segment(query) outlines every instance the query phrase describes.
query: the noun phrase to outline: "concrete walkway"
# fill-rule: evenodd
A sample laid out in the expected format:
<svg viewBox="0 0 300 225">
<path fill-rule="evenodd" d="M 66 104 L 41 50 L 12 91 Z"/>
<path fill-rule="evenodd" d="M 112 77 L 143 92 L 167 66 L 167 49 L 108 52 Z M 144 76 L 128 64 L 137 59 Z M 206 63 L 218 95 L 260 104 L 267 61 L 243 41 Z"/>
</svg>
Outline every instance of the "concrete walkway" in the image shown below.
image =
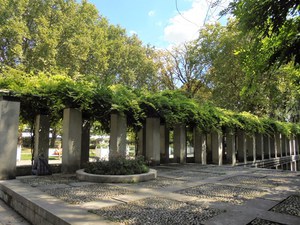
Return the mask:
<svg viewBox="0 0 300 225">
<path fill-rule="evenodd" d="M 15 180 L 5 181 L 0 181 L 0 199 L 4 196 L 11 199 L 8 203 L 13 204 L 14 208 L 35 224 L 50 225 L 70 224 L 75 225 L 87 224 L 91 225 L 106 224 L 170 224 L 237 225 L 271 224 L 276 225 L 300 225 L 300 173 L 262 169 L 239 167 L 187 164 L 185 165 L 169 165 L 157 167 L 158 177 L 155 181 L 125 184 L 98 184 L 87 182 L 79 182 L 74 174 L 57 174 L 50 176 L 39 177 L 33 176 L 19 177 Z"/>
</svg>

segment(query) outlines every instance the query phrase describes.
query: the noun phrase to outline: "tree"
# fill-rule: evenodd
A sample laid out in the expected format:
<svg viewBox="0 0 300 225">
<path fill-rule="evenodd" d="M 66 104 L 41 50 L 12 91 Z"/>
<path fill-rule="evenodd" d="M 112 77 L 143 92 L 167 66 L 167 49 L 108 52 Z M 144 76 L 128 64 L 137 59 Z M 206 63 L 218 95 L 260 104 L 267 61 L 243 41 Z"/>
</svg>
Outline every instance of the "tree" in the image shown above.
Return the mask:
<svg viewBox="0 0 300 225">
<path fill-rule="evenodd" d="M 160 70 L 160 78 L 163 86 L 167 87 L 169 89 L 176 89 L 180 87 L 191 97 L 195 97 L 198 93 L 199 98 L 201 96 L 200 91 L 206 88 L 205 81 L 205 75 L 206 63 L 201 55 L 197 54 L 197 50 L 193 42 L 189 42 L 191 43 L 186 43 L 180 46 L 175 46 L 170 50 L 160 51 L 159 55 L 161 59 Z"/>
<path fill-rule="evenodd" d="M 127 36 L 125 30 L 118 26 L 110 25 L 106 19 L 100 16 L 94 5 L 90 4 L 85 0 L 80 3 L 74 0 L 46 0 L 42 1 L 38 0 L 4 0 L 0 7 L 0 60 L 2 72 L 7 67 L 11 67 L 29 73 L 36 74 L 40 72 L 46 72 L 52 74 L 63 73 L 76 80 L 92 80 L 97 83 L 109 85 L 117 83 L 122 83 L 130 86 L 139 87 L 148 87 L 154 90 L 155 83 L 153 82 L 156 72 L 156 68 L 149 54 L 150 51 L 148 47 L 144 47 L 136 35 Z"/>
<path fill-rule="evenodd" d="M 246 74 L 243 70 L 243 60 L 240 53 L 249 45 L 249 41 L 241 37 L 241 33 L 237 30 L 235 21 L 230 21 L 227 26 L 223 26 L 219 23 L 208 25 L 200 31 L 199 36 L 195 43 L 199 55 L 204 58 L 207 63 L 207 67 L 205 76 L 212 93 L 211 100 L 218 106 L 228 109 L 237 111 L 250 110 L 246 105 L 246 102 L 242 99 L 241 92 L 245 84 L 245 80 Z"/>
<path fill-rule="evenodd" d="M 206 77 L 208 84 L 212 92 L 212 100 L 217 106 L 236 111 L 248 111 L 257 115 L 262 116 L 266 115 L 281 120 L 290 120 L 294 121 L 299 105 L 299 100 L 297 79 L 299 72 L 299 68 L 290 64 L 286 66 L 284 65 L 280 67 L 275 66 L 266 68 L 270 54 L 273 54 L 269 50 L 269 44 L 267 41 L 257 43 L 254 37 L 250 34 L 246 35 L 240 30 L 236 20 L 230 20 L 227 26 L 222 26 L 218 23 L 214 25 L 207 25 L 200 33 L 197 42 L 197 48 L 200 54 L 205 57 L 208 67 Z"/>
<path fill-rule="evenodd" d="M 126 30 L 119 27 L 110 26 L 108 33 L 108 68 L 105 73 L 106 79 L 110 84 L 123 84 L 131 87 L 140 88 L 145 88 L 151 90 L 156 90 L 155 78 L 156 76 L 156 66 L 154 62 L 152 57 L 153 51 L 150 46 L 144 47 L 141 42 L 136 35 L 130 36 L 126 36 Z"/>
<path fill-rule="evenodd" d="M 23 0 L 19 1 L 13 0 L 4 0 L 0 14 L 1 27 L 0 31 L 2 39 L 1 40 L 1 64 L 21 69 L 27 72 L 34 71 L 45 71 L 49 72 L 54 70 L 67 71 L 70 76 L 74 76 L 79 73 L 99 75 L 105 68 L 105 58 L 106 48 L 104 44 L 106 36 L 103 27 L 107 22 L 105 19 L 100 18 L 97 11 L 94 6 L 84 1 L 80 5 L 73 0 L 62 1 L 58 0 L 47 0 L 43 1 L 33 0 Z M 87 63 L 92 67 L 86 67 Z M 10 14 L 12 7 L 14 11 Z"/>
<path fill-rule="evenodd" d="M 269 58 L 269 65 L 279 62 L 281 64 L 287 63 L 294 59 L 296 63 L 300 63 L 300 39 L 299 35 L 300 29 L 300 2 L 297 0 L 279 0 L 275 1 L 271 0 L 234 0 L 223 13 L 231 12 L 238 18 L 241 29 L 246 33 L 253 32 L 257 35 L 258 40 L 262 40 L 265 38 L 269 38 L 273 41 L 270 49 L 273 53 Z"/>
</svg>

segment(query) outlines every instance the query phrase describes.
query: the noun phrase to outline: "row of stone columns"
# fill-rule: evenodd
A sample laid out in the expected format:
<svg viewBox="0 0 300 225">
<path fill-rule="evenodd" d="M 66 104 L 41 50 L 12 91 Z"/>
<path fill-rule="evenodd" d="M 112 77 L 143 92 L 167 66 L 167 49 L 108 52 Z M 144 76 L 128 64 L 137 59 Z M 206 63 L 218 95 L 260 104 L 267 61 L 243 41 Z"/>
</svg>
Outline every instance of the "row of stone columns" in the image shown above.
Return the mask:
<svg viewBox="0 0 300 225">
<path fill-rule="evenodd" d="M 246 164 L 250 159 L 254 164 L 259 156 L 260 159 L 280 157 L 290 155 L 299 155 L 300 136 L 294 136 L 289 139 L 283 135 L 277 134 L 270 136 L 260 134 L 250 135 L 241 130 L 234 132 L 213 132 L 210 134 L 204 134 L 197 128 L 193 128 L 194 150 L 194 158 L 196 163 L 206 164 L 211 162 L 218 165 L 223 165 L 224 156 L 234 166 L 237 162 Z M 68 108 L 64 110 L 63 121 L 63 137 L 62 172 L 69 173 L 81 168 L 84 163 L 88 162 L 89 154 L 89 132 L 90 126 L 88 122 L 82 119 L 82 113 L 76 109 Z M 9 179 L 15 177 L 16 169 L 16 155 L 20 104 L 16 99 L 9 97 L 0 97 L 0 179 Z M 143 155 L 154 164 L 158 164 L 162 161 L 169 162 L 169 130 L 163 125 L 161 125 L 159 118 L 147 118 L 145 126 L 138 134 L 138 154 Z M 117 156 L 126 157 L 126 142 L 127 120 L 125 115 L 115 113 L 111 114 L 110 158 Z M 35 122 L 35 156 L 42 152 L 48 159 L 50 118 L 46 115 L 37 115 Z M 183 124 L 174 125 L 174 162 L 182 163 L 186 163 L 187 153 L 186 126 Z"/>
<path fill-rule="evenodd" d="M 0 179 L 13 179 L 16 175 L 16 162 L 17 148 L 18 132 L 20 108 L 20 103 L 17 98 L 2 96 L 0 98 Z M 86 137 L 90 133 L 84 132 L 81 112 L 75 109 L 64 109 L 63 122 L 63 144 L 62 167 L 62 171 L 67 173 L 72 172 L 80 168 L 82 164 L 88 160 L 88 152 L 81 152 L 83 150 L 89 149 L 81 145 L 83 133 Z M 42 153 L 46 159 L 48 159 L 49 141 L 49 131 L 50 127 L 49 118 L 47 115 L 37 115 L 35 119 L 35 124 L 34 157 L 36 157 Z"/>
<path fill-rule="evenodd" d="M 89 131 L 90 127 L 88 122 L 83 123 L 81 111 L 71 108 L 66 108 L 63 113 L 63 120 L 62 153 L 62 172 L 67 173 L 71 173 L 82 167 L 84 163 L 88 162 L 89 158 Z M 43 153 L 44 157 L 48 160 L 49 144 L 49 132 L 50 128 L 49 117 L 48 115 L 37 115 L 35 119 L 35 124 L 34 157 L 36 158 L 39 154 Z"/>
</svg>

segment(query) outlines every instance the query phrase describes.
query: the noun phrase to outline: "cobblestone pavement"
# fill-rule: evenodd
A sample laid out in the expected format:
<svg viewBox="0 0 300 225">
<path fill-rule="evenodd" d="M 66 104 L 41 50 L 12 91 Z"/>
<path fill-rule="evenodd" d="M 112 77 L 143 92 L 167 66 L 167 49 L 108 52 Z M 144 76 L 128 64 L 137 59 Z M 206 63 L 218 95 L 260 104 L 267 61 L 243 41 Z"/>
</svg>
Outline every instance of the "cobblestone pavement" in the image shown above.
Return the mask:
<svg viewBox="0 0 300 225">
<path fill-rule="evenodd" d="M 145 224 L 192 224 L 215 225 L 219 224 L 242 225 L 296 225 L 300 224 L 300 173 L 285 172 L 272 170 L 238 167 L 190 164 L 172 165 L 157 166 L 158 176 L 156 180 L 139 183 L 103 184 L 79 181 L 74 174 L 55 174 L 51 176 L 27 176 L 18 178 L 20 184 L 37 191 L 42 195 L 49 196 L 55 200 L 79 209 L 102 220 L 116 224 L 126 224 L 130 225 Z"/>
</svg>

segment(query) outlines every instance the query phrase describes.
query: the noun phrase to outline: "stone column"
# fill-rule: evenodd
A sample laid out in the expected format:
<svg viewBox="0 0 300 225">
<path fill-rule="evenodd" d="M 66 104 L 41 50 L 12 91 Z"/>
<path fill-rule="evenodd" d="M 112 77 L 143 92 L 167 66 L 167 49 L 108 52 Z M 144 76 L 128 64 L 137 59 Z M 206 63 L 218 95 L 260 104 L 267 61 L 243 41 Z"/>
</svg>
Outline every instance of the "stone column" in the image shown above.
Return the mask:
<svg viewBox="0 0 300 225">
<path fill-rule="evenodd" d="M 127 123 L 127 117 L 118 113 L 112 113 L 111 116 L 110 132 L 109 151 L 109 159 L 111 159 L 115 157 L 126 157 L 126 143 Z"/>
<path fill-rule="evenodd" d="M 137 133 L 138 140 L 136 141 L 138 142 L 137 145 L 136 155 L 141 156 L 145 156 L 144 151 L 145 153 L 144 148 L 144 128 L 141 128 Z"/>
<path fill-rule="evenodd" d="M 295 146 L 294 137 L 292 134 L 291 137 L 289 141 L 290 155 L 295 155 Z"/>
<path fill-rule="evenodd" d="M 79 110 L 71 108 L 66 108 L 65 110 L 64 108 L 63 121 L 63 140 L 62 163 L 62 172 L 67 173 L 73 173 L 77 170 L 80 169 L 81 159 L 81 149 L 82 127 L 82 114 Z"/>
<path fill-rule="evenodd" d="M 269 139 L 270 141 L 271 156 L 271 158 L 276 158 L 277 156 L 277 148 L 275 146 L 275 135 L 271 135 Z"/>
<path fill-rule="evenodd" d="M 286 145 L 286 136 L 284 135 L 282 135 L 282 140 L 281 138 L 282 144 L 281 142 L 282 146 L 282 156 L 286 156 L 286 150 L 287 152 Z"/>
<path fill-rule="evenodd" d="M 167 125 L 160 125 L 160 148 L 161 158 L 161 162 L 168 163 L 169 163 L 169 129 L 165 126 Z"/>
<path fill-rule="evenodd" d="M 299 155 L 300 149 L 300 135 L 296 135 L 295 138 L 295 147 L 296 155 Z"/>
<path fill-rule="evenodd" d="M 285 138 L 285 149 L 286 155 L 289 155 L 290 152 L 289 147 L 289 140 L 286 136 Z"/>
<path fill-rule="evenodd" d="M 212 162 L 212 135 L 211 133 L 207 133 L 206 136 L 206 163 L 211 164 Z"/>
<path fill-rule="evenodd" d="M 82 135 L 81 152 L 81 168 L 87 163 L 89 162 L 89 158 L 90 136 L 90 131 L 91 125 L 89 121 L 90 120 L 83 120 L 82 129 Z"/>
<path fill-rule="evenodd" d="M 182 124 L 177 124 L 179 125 L 175 125 L 174 130 L 174 156 L 175 162 L 184 163 L 186 162 L 187 151 L 186 136 L 186 126 Z"/>
<path fill-rule="evenodd" d="M 45 159 L 48 161 L 49 151 L 49 135 L 50 125 L 49 116 L 47 115 L 43 115 L 39 114 L 41 115 L 37 115 L 35 119 L 35 124 L 34 147 L 34 158 L 37 158 L 39 154 L 43 154 Z"/>
<path fill-rule="evenodd" d="M 202 133 L 199 128 L 194 128 L 193 132 L 194 138 L 193 137 L 194 143 L 194 151 L 195 163 L 202 163 L 203 165 L 207 164 L 207 155 L 206 151 L 207 145 L 206 134 Z"/>
<path fill-rule="evenodd" d="M 271 143 L 269 135 L 264 135 L 264 139 L 263 137 L 264 143 L 264 152 L 266 152 L 268 156 L 268 157 L 266 158 L 271 159 Z"/>
<path fill-rule="evenodd" d="M 297 172 L 297 162 L 296 161 L 292 161 L 291 164 L 291 171 L 295 172 L 296 170 Z"/>
<path fill-rule="evenodd" d="M 237 139 L 238 137 L 237 145 L 237 149 L 238 161 L 240 162 L 244 162 L 245 164 L 247 163 L 246 146 L 246 136 L 244 131 L 242 130 L 238 130 L 237 133 Z"/>
<path fill-rule="evenodd" d="M 255 141 L 256 143 L 255 136 L 256 135 L 246 135 L 246 142 L 247 150 L 246 148 L 248 159 L 246 160 L 248 160 L 252 159 L 253 163 L 256 163 L 256 146 Z"/>
<path fill-rule="evenodd" d="M 213 132 L 212 135 L 212 159 L 214 164 L 221 165 L 223 164 L 223 137 L 222 133 L 217 132 Z"/>
<path fill-rule="evenodd" d="M 18 132 L 19 120 L 20 106 L 20 102 L 15 98 L 3 96 L 0 96 L 0 180 L 5 179 L 14 179 L 16 176 L 16 166 L 17 150 Z"/>
<path fill-rule="evenodd" d="M 202 161 L 202 145 L 201 132 L 199 128 L 198 127 L 194 127 L 193 130 L 193 135 L 194 147 L 194 151 L 195 163 L 201 163 Z"/>
<path fill-rule="evenodd" d="M 281 140 L 281 135 L 279 133 L 275 133 L 274 136 L 274 144 L 275 154 L 275 158 L 282 157 Z"/>
<path fill-rule="evenodd" d="M 160 119 L 158 118 L 147 118 L 146 121 L 146 160 L 150 160 L 153 165 L 159 165 L 160 163 Z"/>
<path fill-rule="evenodd" d="M 256 147 L 256 151 L 258 159 L 264 160 L 264 150 L 263 139 L 263 135 L 259 133 L 256 133 L 255 143 Z"/>
<path fill-rule="evenodd" d="M 229 131 L 226 134 L 226 138 L 227 146 L 226 144 L 227 150 L 227 155 L 229 158 L 230 164 L 231 162 L 232 166 L 235 166 L 236 164 L 236 141 L 235 134 Z"/>
<path fill-rule="evenodd" d="M 202 165 L 206 165 L 207 163 L 207 136 L 206 134 L 202 134 L 201 137 L 202 155 L 201 153 Z"/>
</svg>

